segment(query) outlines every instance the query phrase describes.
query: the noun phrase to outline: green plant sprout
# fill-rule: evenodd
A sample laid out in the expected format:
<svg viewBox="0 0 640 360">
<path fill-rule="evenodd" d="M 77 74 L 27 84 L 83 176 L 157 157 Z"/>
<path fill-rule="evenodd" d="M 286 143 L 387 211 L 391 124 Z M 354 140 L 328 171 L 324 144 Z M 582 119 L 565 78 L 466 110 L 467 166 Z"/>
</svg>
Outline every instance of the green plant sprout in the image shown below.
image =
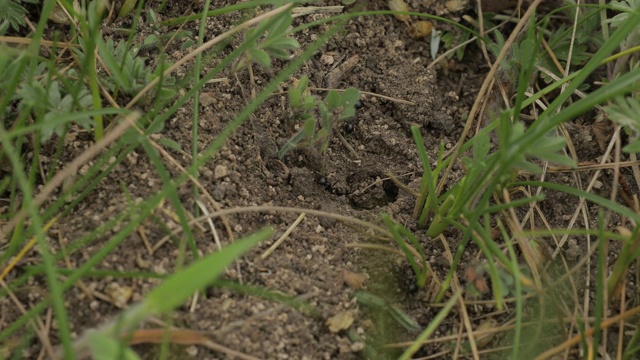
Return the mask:
<svg viewBox="0 0 640 360">
<path fill-rule="evenodd" d="M 66 84 L 67 86 L 61 87 L 58 81 L 54 80 L 48 82 L 46 89 L 40 81 L 27 82 L 16 92 L 20 101 L 19 109 L 22 111 L 29 109 L 35 113 L 44 114 L 41 125 L 40 132 L 40 138 L 43 142 L 49 140 L 55 134 L 60 137 L 65 133 L 67 128 L 66 124 L 57 121 L 61 115 L 84 111 L 91 108 L 92 103 L 92 99 L 88 90 L 81 81 L 75 81 Z M 88 130 L 95 124 L 88 116 L 84 118 L 74 121 Z M 71 77 L 75 71 L 69 71 Z M 76 88 L 75 93 L 69 92 Z"/>
<path fill-rule="evenodd" d="M 245 35 L 245 39 L 258 38 L 252 42 L 245 53 L 236 64 L 235 71 L 238 71 L 248 66 L 253 62 L 265 67 L 271 67 L 271 57 L 283 60 L 287 60 L 291 58 L 290 51 L 298 49 L 300 45 L 298 41 L 288 36 L 287 31 L 291 25 L 292 19 L 290 12 L 283 12 L 276 21 L 263 21 L 255 27 L 246 31 Z M 260 41 L 257 39 L 266 32 L 266 36 Z"/>
<path fill-rule="evenodd" d="M 19 30 L 20 27 L 25 25 L 24 15 L 28 14 L 28 11 L 20 4 L 25 3 L 36 4 L 39 2 L 36 0 L 0 0 L 0 24 L 5 23 L 11 26 L 15 30 Z"/>
<path fill-rule="evenodd" d="M 605 108 L 609 116 L 609 119 L 623 126 L 630 139 L 628 144 L 622 150 L 628 153 L 640 153 L 640 119 L 638 119 L 638 115 L 640 112 L 640 101 L 632 96 L 628 96 L 626 97 L 620 97 L 616 99 L 609 105 Z"/>
<path fill-rule="evenodd" d="M 116 93 L 120 90 L 129 95 L 135 95 L 147 84 L 157 78 L 161 77 L 164 70 L 172 65 L 168 62 L 166 62 L 162 56 L 156 69 L 152 70 L 145 66 L 145 58 L 137 56 L 139 51 L 135 49 L 127 49 L 126 43 L 123 41 L 116 46 L 110 38 L 104 46 L 99 46 L 100 51 L 100 55 L 104 60 L 108 70 L 113 76 L 109 77 L 105 77 L 104 85 L 112 92 Z M 163 83 L 157 95 L 161 101 L 166 101 L 174 97 L 177 92 L 174 88 L 175 82 L 175 78 L 171 77 L 163 78 Z"/>
<path fill-rule="evenodd" d="M 467 41 L 471 38 L 472 34 L 469 32 L 464 31 L 458 35 L 450 31 L 448 31 L 439 36 L 438 41 L 442 43 L 446 49 L 452 49 L 459 44 L 463 43 Z M 450 54 L 447 58 L 451 58 L 455 55 L 459 61 L 463 60 L 466 46 L 460 46 L 456 51 Z"/>
<path fill-rule="evenodd" d="M 288 95 L 292 113 L 292 125 L 302 124 L 301 129 L 278 151 L 278 155 L 281 159 L 290 151 L 296 148 L 319 146 L 320 154 L 325 152 L 330 142 L 334 124 L 354 117 L 356 112 L 355 106 L 360 96 L 359 90 L 352 88 L 348 88 L 340 94 L 337 90 L 330 90 L 324 100 L 319 100 L 308 93 L 308 76 L 303 76 L 295 87 L 290 90 Z M 319 116 L 319 121 L 315 116 Z"/>
</svg>

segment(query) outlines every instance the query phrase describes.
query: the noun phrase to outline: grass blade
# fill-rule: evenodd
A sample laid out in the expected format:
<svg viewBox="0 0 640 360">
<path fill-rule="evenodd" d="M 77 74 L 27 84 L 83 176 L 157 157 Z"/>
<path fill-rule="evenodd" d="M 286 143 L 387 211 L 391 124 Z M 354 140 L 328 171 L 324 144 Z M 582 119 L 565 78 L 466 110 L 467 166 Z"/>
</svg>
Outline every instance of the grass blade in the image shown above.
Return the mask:
<svg viewBox="0 0 640 360">
<path fill-rule="evenodd" d="M 429 338 L 435 331 L 436 329 L 444 320 L 453 307 L 455 303 L 461 295 L 461 290 L 457 290 L 454 294 L 447 302 L 444 307 L 443 307 L 429 324 L 428 326 L 420 335 L 408 349 L 403 353 L 399 360 L 409 360 L 414 353 L 417 352 L 422 345 L 422 342 Z"/>
</svg>

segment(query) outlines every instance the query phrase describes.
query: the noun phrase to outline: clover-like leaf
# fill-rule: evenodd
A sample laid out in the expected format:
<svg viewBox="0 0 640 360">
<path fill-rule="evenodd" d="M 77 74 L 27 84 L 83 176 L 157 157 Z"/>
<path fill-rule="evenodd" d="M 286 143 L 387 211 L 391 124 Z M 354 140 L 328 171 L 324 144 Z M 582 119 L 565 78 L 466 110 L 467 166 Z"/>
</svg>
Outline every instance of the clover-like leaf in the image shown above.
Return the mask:
<svg viewBox="0 0 640 360">
<path fill-rule="evenodd" d="M 340 94 L 336 91 L 334 90 L 330 90 L 332 91 L 329 91 L 325 100 L 327 108 L 330 109 L 334 109 L 340 106 L 341 98 Z"/>
</svg>

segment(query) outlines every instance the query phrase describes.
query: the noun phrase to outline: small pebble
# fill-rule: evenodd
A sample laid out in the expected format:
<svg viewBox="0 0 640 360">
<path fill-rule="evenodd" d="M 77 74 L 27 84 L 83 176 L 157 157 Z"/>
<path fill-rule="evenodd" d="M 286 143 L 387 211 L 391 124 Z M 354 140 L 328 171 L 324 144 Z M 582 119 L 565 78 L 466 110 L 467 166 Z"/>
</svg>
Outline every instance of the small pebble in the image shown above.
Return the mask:
<svg viewBox="0 0 640 360">
<path fill-rule="evenodd" d="M 228 174 L 228 170 L 226 166 L 221 165 L 217 165 L 214 169 L 214 179 L 217 180 L 221 178 L 226 177 Z"/>
</svg>

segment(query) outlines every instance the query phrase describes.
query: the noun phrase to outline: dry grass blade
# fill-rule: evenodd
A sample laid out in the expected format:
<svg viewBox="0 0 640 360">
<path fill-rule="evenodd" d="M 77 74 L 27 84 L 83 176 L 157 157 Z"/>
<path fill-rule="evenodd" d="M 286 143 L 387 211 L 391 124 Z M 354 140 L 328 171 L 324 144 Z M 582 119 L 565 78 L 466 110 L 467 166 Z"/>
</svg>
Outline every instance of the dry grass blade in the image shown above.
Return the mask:
<svg viewBox="0 0 640 360">
<path fill-rule="evenodd" d="M 29 45 L 33 40 L 29 38 L 22 37 L 4 36 L 0 36 L 0 43 L 17 44 L 22 44 Z M 65 42 L 61 42 L 46 40 L 40 40 L 39 43 L 41 46 L 52 47 L 61 47 L 61 45 L 66 48 L 72 47 L 77 47 L 78 45 Z"/>
<path fill-rule="evenodd" d="M 200 332 L 186 329 L 142 329 L 123 335 L 121 339 L 129 344 L 134 345 L 147 343 L 156 344 L 161 344 L 167 342 L 172 344 L 185 345 L 197 345 L 204 346 L 210 349 L 224 353 L 232 357 L 248 360 L 258 360 L 258 358 L 242 353 L 214 342 L 206 335 Z"/>
<path fill-rule="evenodd" d="M 582 334 L 576 335 L 559 345 L 548 350 L 537 356 L 534 360 L 542 360 L 551 358 L 552 356 L 580 343 L 582 341 L 587 337 L 593 336 L 595 329 L 593 328 L 589 328 Z M 608 318 L 601 322 L 600 329 L 603 330 L 625 319 L 628 319 L 634 315 L 640 313 L 640 306 L 638 306 L 615 316 Z"/>
<path fill-rule="evenodd" d="M 4 279 L 9 273 L 16 265 L 33 247 L 37 242 L 37 237 L 34 237 L 28 241 L 16 256 L 12 258 L 12 259 L 4 270 L 0 274 L 0 281 L 3 281 Z M 57 221 L 58 217 L 56 216 L 48 222 L 42 229 L 43 233 L 49 230 Z"/>
<path fill-rule="evenodd" d="M 49 331 L 50 327 L 50 322 L 49 320 L 47 327 L 38 316 L 34 321 L 30 322 L 41 342 L 45 351 L 49 356 L 49 358 L 55 358 L 55 352 L 52 345 L 50 341 Z M 0 280 L 0 285 L 7 293 L 18 309 L 22 314 L 26 314 L 27 310 L 24 306 L 7 285 L 1 278 Z M 1 351 L 0 355 L 2 355 Z"/>
<path fill-rule="evenodd" d="M 261 255 L 261 259 L 265 259 L 267 257 L 281 245 L 284 241 L 295 229 L 302 221 L 305 217 L 306 213 L 302 212 L 295 221 L 285 232 L 275 243 Z"/>
<path fill-rule="evenodd" d="M 352 217 L 342 215 L 318 210 L 275 206 L 249 206 L 247 207 L 238 207 L 217 211 L 212 213 L 208 216 L 201 216 L 189 221 L 190 225 L 200 222 L 205 221 L 209 218 L 215 218 L 237 213 L 251 212 L 274 211 L 289 213 L 301 213 L 338 220 L 346 223 L 350 223 L 375 232 L 381 235 L 381 239 L 393 241 L 389 232 L 384 228 L 369 222 Z M 154 251 L 156 250 L 170 239 L 171 236 L 175 236 L 183 231 L 181 228 L 177 228 L 160 240 L 154 247 Z M 375 234 L 369 234 L 371 237 Z"/>
<path fill-rule="evenodd" d="M 396 103 L 410 105 L 417 105 L 416 103 L 406 100 L 395 98 L 388 96 L 371 92 L 364 91 L 360 91 L 360 94 L 365 95 L 367 95 L 380 98 L 382 99 L 391 101 Z M 345 89 L 337 89 L 323 88 L 309 87 L 309 90 L 318 91 L 332 91 L 332 90 L 336 91 L 340 93 L 345 91 Z"/>
<path fill-rule="evenodd" d="M 345 6 L 323 6 L 319 7 L 315 6 L 307 6 L 305 7 L 298 7 L 292 10 L 292 17 L 294 18 L 307 15 L 319 14 L 342 13 Z"/>
</svg>

